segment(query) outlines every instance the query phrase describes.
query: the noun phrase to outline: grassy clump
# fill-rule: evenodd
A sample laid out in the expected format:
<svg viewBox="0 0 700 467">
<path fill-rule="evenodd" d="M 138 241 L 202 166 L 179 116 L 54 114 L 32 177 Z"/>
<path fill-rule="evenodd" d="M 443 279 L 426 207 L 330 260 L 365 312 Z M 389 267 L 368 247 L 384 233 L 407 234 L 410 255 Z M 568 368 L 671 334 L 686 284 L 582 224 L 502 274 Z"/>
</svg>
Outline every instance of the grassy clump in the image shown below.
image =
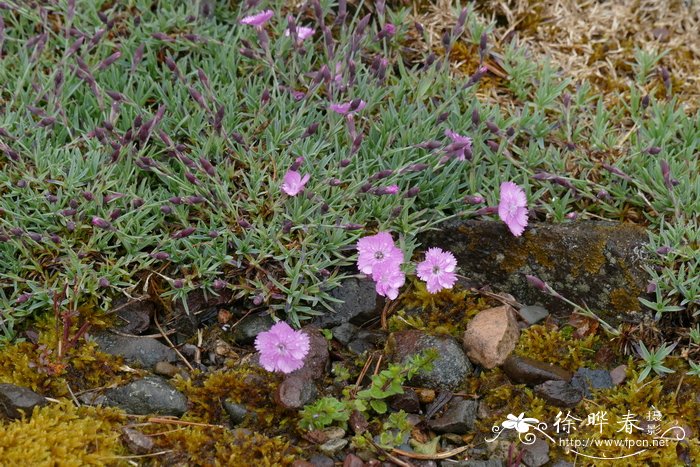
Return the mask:
<svg viewBox="0 0 700 467">
<path fill-rule="evenodd" d="M 282 2 L 267 2 L 277 13 L 261 33 L 237 22 L 246 13 L 242 5 L 218 4 L 211 16 L 203 16 L 195 3 L 139 1 L 108 3 L 100 10 L 91 2 L 78 2 L 74 15 L 62 4 L 43 9 L 16 3 L 3 13 L 6 31 L 0 80 L 14 85 L 2 91 L 2 159 L 0 163 L 0 256 L 5 266 L 0 291 L 3 338 L 13 338 L 18 321 L 48 307 L 62 283 L 73 285 L 63 304 L 108 308 L 110 296 L 146 282 L 166 300 L 182 300 L 196 288 L 212 293 L 229 286 L 237 298 L 256 297 L 298 323 L 331 303 L 327 292 L 343 278 L 337 267 L 351 264 L 349 251 L 360 236 L 381 229 L 398 233 L 407 256 L 416 248 L 415 235 L 451 215 L 472 216 L 483 206 L 464 205 L 462 196 L 480 194 L 491 207 L 497 202 L 499 184 L 507 179 L 517 182 L 530 194 L 532 215 L 560 223 L 573 216 L 636 220 L 651 226 L 651 249 L 671 247 L 649 267 L 658 292 L 655 302 L 662 315 L 680 305 L 688 316 L 696 312 L 699 288 L 692 278 L 697 274 L 698 202 L 698 121 L 671 95 L 643 100 L 647 74 L 639 74 L 640 83 L 630 83 L 628 101 L 608 108 L 585 82 L 575 85 L 546 63 L 530 67 L 523 48 L 509 49 L 504 65 L 519 91 L 519 100 L 506 108 L 480 100 L 478 79 L 455 78 L 436 64 L 411 70 L 403 61 L 401 45 L 411 36 L 404 9 L 388 9 L 360 33 L 356 16 L 332 26 L 329 41 L 319 31 L 302 45 L 285 36 Z M 463 33 L 452 36 L 450 50 L 468 57 L 472 74 L 480 62 L 471 59 L 482 32 L 492 31 L 470 10 Z M 304 193 L 291 198 L 280 193 L 281 178 L 299 156 L 305 158 L 298 171 L 312 175 Z M 473 138 L 472 161 L 444 160 L 448 129 Z M 368 106 L 349 119 L 329 110 L 331 104 L 362 99 Z M 292 11 L 298 24 L 313 25 L 313 8 Z M 373 40 L 388 21 L 398 25 L 392 38 Z M 333 24 L 336 12 L 328 4 L 321 8 L 326 24 Z M 399 185 L 399 195 L 381 194 L 389 185 Z M 415 197 L 402 197 L 412 187 L 420 190 Z"/>
</svg>

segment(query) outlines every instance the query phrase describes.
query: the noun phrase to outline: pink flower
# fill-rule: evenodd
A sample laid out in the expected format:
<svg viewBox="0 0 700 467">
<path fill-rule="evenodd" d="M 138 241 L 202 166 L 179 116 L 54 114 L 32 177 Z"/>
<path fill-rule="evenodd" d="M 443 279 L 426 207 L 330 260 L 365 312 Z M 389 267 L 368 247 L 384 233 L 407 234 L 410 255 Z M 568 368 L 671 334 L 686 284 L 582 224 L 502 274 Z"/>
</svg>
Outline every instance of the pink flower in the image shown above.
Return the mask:
<svg viewBox="0 0 700 467">
<path fill-rule="evenodd" d="M 451 252 L 444 251 L 439 248 L 430 248 L 426 254 L 426 259 L 417 265 L 416 273 L 419 278 L 427 283 L 427 290 L 431 293 L 436 293 L 444 289 L 448 289 L 452 288 L 457 279 L 455 272 L 457 263 L 455 257 Z"/>
<path fill-rule="evenodd" d="M 293 330 L 286 322 L 280 321 L 271 327 L 269 331 L 259 333 L 256 338 L 255 342 L 255 346 L 260 355 L 260 363 L 267 371 L 289 373 L 302 367 L 304 363 L 304 359 L 308 353 L 310 348 L 309 336 L 302 332 Z"/>
<path fill-rule="evenodd" d="M 291 196 L 295 196 L 303 190 L 304 186 L 310 178 L 310 174 L 307 174 L 302 177 L 300 173 L 296 171 L 290 170 L 285 174 L 281 188 L 287 195 Z"/>
<path fill-rule="evenodd" d="M 388 261 L 374 266 L 372 276 L 376 283 L 376 291 L 379 295 L 384 296 L 392 300 L 396 299 L 398 295 L 400 287 L 404 285 L 405 281 L 405 275 L 401 270 L 399 265 L 400 263 Z"/>
<path fill-rule="evenodd" d="M 466 136 L 461 135 L 446 128 L 445 135 L 453 141 L 449 148 L 450 155 L 455 156 L 458 160 L 463 161 L 471 157 L 472 139 Z"/>
<path fill-rule="evenodd" d="M 337 113 L 342 115 L 346 115 L 352 112 L 358 112 L 364 109 L 366 105 L 365 101 L 360 100 L 341 104 L 330 104 L 329 109 Z"/>
<path fill-rule="evenodd" d="M 386 232 L 380 232 L 374 235 L 364 237 L 359 240 L 357 246 L 358 254 L 358 267 L 361 272 L 365 274 L 373 274 L 376 266 L 386 263 L 390 263 L 394 264 L 398 267 L 403 261 L 403 252 L 395 246 L 390 233 Z"/>
<path fill-rule="evenodd" d="M 498 213 L 500 218 L 508 227 L 514 236 L 521 236 L 528 222 L 528 218 L 527 201 L 526 196 L 522 188 L 512 182 L 503 182 L 500 187 L 500 199 L 498 209 Z"/>
<path fill-rule="evenodd" d="M 270 19 L 271 19 L 274 14 L 274 10 L 265 10 L 257 14 L 245 17 L 240 20 L 240 24 L 253 26 L 259 29 Z"/>
<path fill-rule="evenodd" d="M 314 34 L 315 30 L 309 27 L 297 26 L 296 31 L 298 42 L 301 42 L 310 37 Z M 290 29 L 286 29 L 284 35 L 288 37 L 291 35 Z"/>
</svg>

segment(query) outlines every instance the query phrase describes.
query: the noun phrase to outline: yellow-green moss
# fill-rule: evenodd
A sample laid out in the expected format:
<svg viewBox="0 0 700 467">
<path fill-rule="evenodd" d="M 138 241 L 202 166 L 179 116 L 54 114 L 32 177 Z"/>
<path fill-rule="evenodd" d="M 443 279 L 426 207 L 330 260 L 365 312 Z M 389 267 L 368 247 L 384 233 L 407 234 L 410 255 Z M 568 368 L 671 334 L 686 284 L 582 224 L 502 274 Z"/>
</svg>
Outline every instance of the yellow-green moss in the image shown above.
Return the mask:
<svg viewBox="0 0 700 467">
<path fill-rule="evenodd" d="M 155 427 L 163 434 L 152 436 L 158 451 L 170 451 L 163 456 L 155 459 L 155 465 L 192 465 L 215 466 L 247 465 L 264 467 L 271 466 L 284 466 L 291 465 L 299 453 L 299 450 L 280 437 L 268 437 L 259 433 L 236 430 L 232 431 L 207 427 L 188 426 L 173 430 L 163 430 L 163 426 L 150 426 L 147 431 L 152 431 Z"/>
<path fill-rule="evenodd" d="M 457 286 L 452 289 L 446 289 L 434 294 L 428 292 L 424 283 L 413 279 L 407 292 L 403 297 L 400 302 L 398 311 L 389 317 L 387 325 L 390 332 L 394 332 L 408 329 L 419 329 L 435 333 L 449 334 L 459 338 L 470 320 L 480 311 L 501 304 Z"/>
<path fill-rule="evenodd" d="M 556 364 L 572 372 L 581 367 L 594 366 L 593 358 L 600 345 L 600 340 L 597 334 L 590 335 L 582 339 L 575 339 L 556 328 L 549 328 L 544 325 L 535 325 L 523 330 L 515 352 L 518 355 L 533 358 L 547 363 Z"/>
<path fill-rule="evenodd" d="M 30 419 L 0 423 L 0 464 L 5 465 L 29 465 L 38 467 L 43 466 L 118 465 L 117 456 L 124 453 L 119 441 L 119 427 L 122 417 L 121 413 L 114 409 L 84 407 L 76 408 L 69 400 L 35 409 Z"/>
<path fill-rule="evenodd" d="M 241 425 L 245 427 L 254 423 L 256 429 L 265 430 L 268 435 L 279 434 L 296 425 L 296 412 L 282 409 L 272 399 L 280 380 L 279 376 L 265 371 L 257 367 L 241 366 L 235 368 L 221 370 L 206 374 L 194 372 L 189 380 L 178 377 L 173 381 L 176 387 L 188 397 L 189 407 L 183 419 L 196 422 L 227 425 L 228 417 L 221 404 L 228 399 L 235 403 L 244 405 L 249 410 L 255 413 L 256 417 L 250 419 Z"/>
</svg>

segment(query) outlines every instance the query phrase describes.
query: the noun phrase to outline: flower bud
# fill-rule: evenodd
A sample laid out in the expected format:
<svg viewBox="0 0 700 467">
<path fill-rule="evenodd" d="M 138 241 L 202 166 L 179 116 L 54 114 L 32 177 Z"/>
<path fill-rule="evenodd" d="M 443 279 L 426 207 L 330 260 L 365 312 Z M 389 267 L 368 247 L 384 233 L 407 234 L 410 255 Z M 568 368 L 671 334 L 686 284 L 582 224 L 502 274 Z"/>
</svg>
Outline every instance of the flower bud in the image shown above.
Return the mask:
<svg viewBox="0 0 700 467">
<path fill-rule="evenodd" d="M 481 204 L 485 202 L 485 200 L 482 196 L 478 195 L 472 195 L 464 197 L 464 201 L 465 203 L 474 205 L 477 204 Z"/>
<path fill-rule="evenodd" d="M 93 226 L 103 229 L 109 229 L 113 226 L 107 221 L 97 216 L 93 216 L 91 222 Z"/>
</svg>

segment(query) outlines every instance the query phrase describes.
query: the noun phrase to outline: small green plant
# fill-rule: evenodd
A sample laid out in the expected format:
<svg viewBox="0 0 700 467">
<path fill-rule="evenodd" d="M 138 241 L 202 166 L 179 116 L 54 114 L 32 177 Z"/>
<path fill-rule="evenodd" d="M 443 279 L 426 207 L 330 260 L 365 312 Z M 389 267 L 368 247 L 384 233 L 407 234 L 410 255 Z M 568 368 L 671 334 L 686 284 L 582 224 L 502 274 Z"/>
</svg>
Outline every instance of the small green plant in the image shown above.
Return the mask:
<svg viewBox="0 0 700 467">
<path fill-rule="evenodd" d="M 700 325 L 696 325 L 695 327 L 690 329 L 689 334 L 690 339 L 692 343 L 696 345 L 700 345 Z"/>
<path fill-rule="evenodd" d="M 643 361 L 643 369 L 638 378 L 638 382 L 642 381 L 650 374 L 652 370 L 658 375 L 662 375 L 665 373 L 673 373 L 673 370 L 663 365 L 665 358 L 668 357 L 676 346 L 676 344 L 668 345 L 664 344 L 657 349 L 649 351 L 643 342 L 638 342 L 638 352 Z"/>
<path fill-rule="evenodd" d="M 408 441 L 412 427 L 407 417 L 407 413 L 402 410 L 401 411 L 390 414 L 383 425 L 381 434 L 379 436 L 379 445 L 385 449 L 389 449 L 402 444 Z"/>
<path fill-rule="evenodd" d="M 322 429 L 332 425 L 338 422 L 344 425 L 349 418 L 350 414 L 346 403 L 333 397 L 325 397 L 306 407 L 301 411 L 301 418 L 299 422 L 299 426 L 306 430 Z"/>
<path fill-rule="evenodd" d="M 391 364 L 387 369 L 382 371 L 378 374 L 372 376 L 372 383 L 370 387 L 357 393 L 358 410 L 366 411 L 365 401 L 377 414 L 384 414 L 387 410 L 387 405 L 385 399 L 395 395 L 402 394 L 404 391 L 402 386 L 407 379 L 410 379 L 420 371 L 430 369 L 433 361 L 437 356 L 436 351 L 428 351 L 412 356 L 404 365 L 396 364 Z"/>
<path fill-rule="evenodd" d="M 433 361 L 438 356 L 434 350 L 429 350 L 412 356 L 404 364 L 390 364 L 388 368 L 373 376 L 371 386 L 354 394 L 356 386 L 348 386 L 343 390 L 343 400 L 333 397 L 326 397 L 302 408 L 299 424 L 300 428 L 307 430 L 322 429 L 339 422 L 344 425 L 349 418 L 352 411 L 357 410 L 366 414 L 370 408 L 378 414 L 385 414 L 388 409 L 385 399 L 404 392 L 402 385 L 420 371 L 430 369 Z M 348 370 L 341 365 L 335 364 L 333 370 L 336 375 L 336 379 L 342 376 L 344 381 L 350 378 Z M 387 423 L 391 423 L 392 428 L 403 430 L 407 425 L 401 422 L 400 416 L 390 417 Z"/>
<path fill-rule="evenodd" d="M 691 370 L 687 372 L 687 376 L 688 375 L 700 377 L 700 363 L 696 363 L 692 361 L 688 362 L 691 368 Z"/>
</svg>

